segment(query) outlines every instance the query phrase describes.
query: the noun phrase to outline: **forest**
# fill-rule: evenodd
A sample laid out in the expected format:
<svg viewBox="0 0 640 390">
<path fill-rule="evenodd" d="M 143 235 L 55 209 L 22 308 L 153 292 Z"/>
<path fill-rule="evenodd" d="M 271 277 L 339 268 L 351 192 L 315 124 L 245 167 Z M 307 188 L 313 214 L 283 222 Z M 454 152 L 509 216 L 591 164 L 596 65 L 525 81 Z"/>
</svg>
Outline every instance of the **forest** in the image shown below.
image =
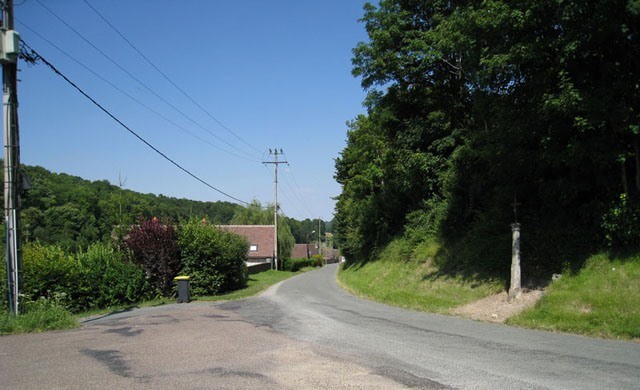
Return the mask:
<svg viewBox="0 0 640 390">
<path fill-rule="evenodd" d="M 273 205 L 264 207 L 255 201 L 245 207 L 234 203 L 220 201 L 214 202 L 205 202 L 137 192 L 112 184 L 105 180 L 91 181 L 63 173 L 53 173 L 42 167 L 22 165 L 20 169 L 21 174 L 29 183 L 30 188 L 23 191 L 21 195 L 21 223 L 23 243 L 35 242 L 60 246 L 64 251 L 72 253 L 98 242 L 111 243 L 121 240 L 122 236 L 133 224 L 156 217 L 160 220 L 176 224 L 194 218 L 205 219 L 212 224 L 273 224 Z M 305 243 L 310 232 L 318 229 L 318 220 L 305 219 L 301 221 L 281 215 L 280 223 L 282 227 L 281 240 L 289 241 L 288 247 L 292 246 L 294 242 Z M 323 233 L 330 224 L 322 221 L 321 225 Z M 2 237 L 6 234 L 2 228 Z"/>
<path fill-rule="evenodd" d="M 413 245 L 429 240 L 437 242 L 440 248 L 435 260 L 442 270 L 504 277 L 508 274 L 511 254 L 511 223 L 520 222 L 522 233 L 523 274 L 532 279 L 570 268 L 580 267 L 588 255 L 604 250 L 637 251 L 640 247 L 640 31 L 640 1 L 571 1 L 549 0 L 525 1 L 426 1 L 382 0 L 377 7 L 367 3 L 362 21 L 369 37 L 353 49 L 353 72 L 368 93 L 364 102 L 367 112 L 350 121 L 346 147 L 335 161 L 335 177 L 343 189 L 337 200 L 334 228 L 339 245 L 351 264 L 371 262 L 390 241 L 401 238 Z"/>
</svg>

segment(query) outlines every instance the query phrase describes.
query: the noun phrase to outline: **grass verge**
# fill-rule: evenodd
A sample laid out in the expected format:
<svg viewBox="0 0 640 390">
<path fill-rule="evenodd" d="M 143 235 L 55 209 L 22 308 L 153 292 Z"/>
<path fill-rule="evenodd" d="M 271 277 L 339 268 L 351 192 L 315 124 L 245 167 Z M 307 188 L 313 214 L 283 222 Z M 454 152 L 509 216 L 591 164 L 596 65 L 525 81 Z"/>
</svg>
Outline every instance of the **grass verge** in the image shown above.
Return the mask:
<svg viewBox="0 0 640 390">
<path fill-rule="evenodd" d="M 590 258 L 582 269 L 576 274 L 563 274 L 562 278 L 553 282 L 542 299 L 535 306 L 509 319 L 506 324 L 552 331 L 568 332 L 597 337 L 640 340 L 640 254 L 612 260 L 605 254 L 599 254 Z"/>
<path fill-rule="evenodd" d="M 341 270 L 338 275 L 338 281 L 347 290 L 358 296 L 391 305 L 414 310 L 439 313 L 445 313 L 451 308 L 471 302 L 501 291 L 503 287 L 503 283 L 499 281 L 482 281 L 438 274 L 437 269 L 431 265 L 430 257 L 438 248 L 432 243 L 426 243 L 408 252 L 402 248 L 405 244 L 401 240 L 389 245 L 382 253 L 379 260 Z"/>
<path fill-rule="evenodd" d="M 42 299 L 27 304 L 24 309 L 24 313 L 16 316 L 12 315 L 5 311 L 0 316 L 0 334 L 12 334 L 40 332 L 54 330 L 71 329 L 78 326 L 78 322 L 74 316 L 61 306 L 52 300 Z"/>
</svg>

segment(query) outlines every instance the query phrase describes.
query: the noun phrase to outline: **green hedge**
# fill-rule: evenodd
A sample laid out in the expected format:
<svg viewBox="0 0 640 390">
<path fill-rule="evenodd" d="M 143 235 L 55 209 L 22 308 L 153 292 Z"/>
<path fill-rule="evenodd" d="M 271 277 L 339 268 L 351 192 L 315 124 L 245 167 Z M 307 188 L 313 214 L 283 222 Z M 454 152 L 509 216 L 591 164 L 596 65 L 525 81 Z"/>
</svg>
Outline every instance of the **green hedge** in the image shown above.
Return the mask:
<svg viewBox="0 0 640 390">
<path fill-rule="evenodd" d="M 178 244 L 180 249 L 182 261 L 182 269 L 181 274 L 190 276 L 191 292 L 195 295 L 212 295 L 242 288 L 246 286 L 248 271 L 245 263 L 249 247 L 247 240 L 243 237 L 220 229 L 194 219 L 178 228 Z"/>
<path fill-rule="evenodd" d="M 316 254 L 309 258 L 286 259 L 283 266 L 283 270 L 288 271 L 295 272 L 305 267 L 320 267 L 324 265 L 324 258 L 320 255 Z"/>
<path fill-rule="evenodd" d="M 137 302 L 152 295 L 150 287 L 140 267 L 124 261 L 120 252 L 104 244 L 94 244 L 85 251 L 72 255 L 67 255 L 61 247 L 54 245 L 44 245 L 37 242 L 25 244 L 23 251 L 23 290 L 25 303 L 43 298 L 61 300 L 70 311 L 77 312 L 89 309 L 106 307 Z"/>
</svg>

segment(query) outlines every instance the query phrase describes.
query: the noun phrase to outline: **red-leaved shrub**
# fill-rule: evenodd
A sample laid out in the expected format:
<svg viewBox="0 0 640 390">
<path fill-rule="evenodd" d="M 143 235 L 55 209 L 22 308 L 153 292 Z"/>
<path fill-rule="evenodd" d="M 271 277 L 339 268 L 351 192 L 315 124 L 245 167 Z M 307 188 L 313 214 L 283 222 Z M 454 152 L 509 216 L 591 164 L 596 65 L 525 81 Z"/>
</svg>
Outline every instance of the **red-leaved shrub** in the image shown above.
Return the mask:
<svg viewBox="0 0 640 390">
<path fill-rule="evenodd" d="M 171 292 L 174 278 L 180 270 L 181 263 L 175 228 L 170 223 L 163 223 L 155 217 L 149 220 L 140 220 L 138 224 L 131 227 L 124 239 L 123 244 L 133 262 L 141 266 L 151 284 L 165 296 L 169 296 Z"/>
</svg>

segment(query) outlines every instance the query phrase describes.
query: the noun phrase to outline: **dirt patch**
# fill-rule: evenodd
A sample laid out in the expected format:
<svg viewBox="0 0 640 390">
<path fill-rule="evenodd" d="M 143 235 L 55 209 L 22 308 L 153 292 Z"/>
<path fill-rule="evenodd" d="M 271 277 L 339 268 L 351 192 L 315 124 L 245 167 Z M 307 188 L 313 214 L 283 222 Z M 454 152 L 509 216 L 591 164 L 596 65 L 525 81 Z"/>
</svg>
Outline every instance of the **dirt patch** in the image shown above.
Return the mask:
<svg viewBox="0 0 640 390">
<path fill-rule="evenodd" d="M 498 323 L 503 323 L 510 317 L 534 305 L 543 295 L 544 291 L 539 289 L 524 290 L 519 298 L 509 303 L 507 292 L 502 292 L 474 302 L 461 306 L 455 308 L 450 311 L 450 314 L 475 320 Z"/>
</svg>

